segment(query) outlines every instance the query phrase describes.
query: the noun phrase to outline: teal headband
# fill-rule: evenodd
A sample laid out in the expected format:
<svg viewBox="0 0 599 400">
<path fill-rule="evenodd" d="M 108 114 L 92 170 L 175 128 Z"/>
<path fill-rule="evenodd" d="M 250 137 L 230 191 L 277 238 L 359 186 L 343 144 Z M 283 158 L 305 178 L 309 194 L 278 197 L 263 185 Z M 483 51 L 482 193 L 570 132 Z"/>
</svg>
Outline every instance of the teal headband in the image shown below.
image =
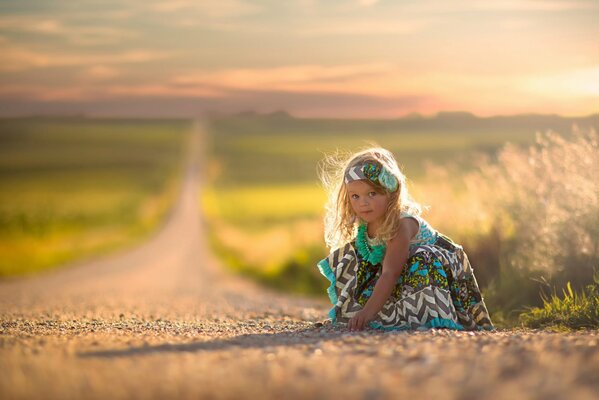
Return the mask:
<svg viewBox="0 0 599 400">
<path fill-rule="evenodd" d="M 360 180 L 368 180 L 373 183 L 378 184 L 383 187 L 389 192 L 394 192 L 398 189 L 399 185 L 398 179 L 389 171 L 385 167 L 378 163 L 372 162 L 368 162 L 351 167 L 347 170 L 345 174 L 344 180 L 346 184 L 353 181 Z"/>
</svg>

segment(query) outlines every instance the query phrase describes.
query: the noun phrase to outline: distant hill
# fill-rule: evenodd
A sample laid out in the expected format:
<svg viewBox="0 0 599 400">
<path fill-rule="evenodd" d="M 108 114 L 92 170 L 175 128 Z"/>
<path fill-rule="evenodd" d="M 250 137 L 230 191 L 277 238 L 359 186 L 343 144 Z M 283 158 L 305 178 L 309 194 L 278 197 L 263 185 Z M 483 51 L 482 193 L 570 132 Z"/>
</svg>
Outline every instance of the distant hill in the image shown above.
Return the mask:
<svg viewBox="0 0 599 400">
<path fill-rule="evenodd" d="M 500 133 L 505 132 L 529 134 L 536 132 L 554 131 L 565 134 L 571 132 L 574 125 L 584 129 L 593 128 L 599 131 L 599 114 L 594 114 L 582 117 L 564 117 L 556 115 L 528 114 L 508 116 L 479 117 L 467 112 L 441 112 L 433 116 L 422 116 L 418 114 L 412 114 L 398 119 L 335 119 L 313 118 L 296 118 L 283 111 L 273 113 L 263 114 L 252 112 L 247 112 L 225 116 L 215 116 L 211 117 L 211 123 L 218 133 L 227 134 L 234 134 L 238 133 L 249 134 L 253 133 L 290 135 L 311 133 L 326 134 L 362 134 L 369 132 L 376 134 L 391 133 L 395 134 L 408 133 L 452 133 L 459 132 L 464 134 L 471 133 L 482 134 L 486 132 Z"/>
</svg>

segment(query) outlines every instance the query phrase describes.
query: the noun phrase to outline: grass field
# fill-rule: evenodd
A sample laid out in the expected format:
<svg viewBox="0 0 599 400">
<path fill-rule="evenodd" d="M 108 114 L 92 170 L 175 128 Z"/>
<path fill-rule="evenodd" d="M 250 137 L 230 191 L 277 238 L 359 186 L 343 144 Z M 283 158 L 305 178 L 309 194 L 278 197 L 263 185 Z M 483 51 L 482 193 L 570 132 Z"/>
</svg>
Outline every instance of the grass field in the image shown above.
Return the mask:
<svg viewBox="0 0 599 400">
<path fill-rule="evenodd" d="M 238 187 L 231 185 L 218 188 L 209 187 L 204 190 L 200 201 L 211 228 L 210 231 L 213 248 L 232 269 L 278 288 L 282 287 L 306 294 L 319 294 L 324 287 L 324 283 L 316 273 L 312 273 L 305 267 L 326 252 L 321 240 L 323 227 L 321 221 L 321 217 L 325 196 L 325 191 L 314 182 L 310 183 L 280 184 L 265 185 L 261 184 Z"/>
<path fill-rule="evenodd" d="M 46 118 L 0 119 L 0 276 L 11 276 L 33 273 L 129 244 L 147 234 L 162 220 L 176 194 L 177 182 L 183 156 L 183 145 L 190 127 L 189 122 L 173 121 L 103 120 L 79 118 L 51 119 Z"/>
<path fill-rule="evenodd" d="M 316 165 L 325 155 L 338 150 L 353 151 L 375 143 L 392 151 L 397 157 L 406 174 L 410 179 L 417 180 L 424 176 L 426 163 L 431 162 L 441 165 L 451 162 L 470 169 L 474 164 L 470 158 L 473 153 L 479 153 L 491 155 L 507 141 L 520 144 L 531 143 L 534 139 L 535 131 L 503 131 L 499 128 L 485 132 L 475 132 L 468 130 L 451 132 L 430 129 L 423 131 L 377 129 L 365 125 L 364 131 L 349 130 L 345 131 L 341 127 L 315 126 L 316 131 L 302 130 L 293 127 L 299 122 L 290 119 L 288 128 L 281 124 L 279 132 L 273 132 L 273 127 L 268 126 L 268 122 L 263 122 L 266 128 L 246 131 L 243 127 L 233 126 L 240 131 L 232 132 L 227 129 L 233 129 L 225 123 L 217 121 L 213 124 L 214 136 L 213 151 L 217 156 L 215 168 L 220 172 L 217 184 L 225 184 L 312 182 L 316 179 Z M 300 131 L 296 134 L 290 134 L 295 130 Z"/>
<path fill-rule="evenodd" d="M 203 201 L 205 213 L 211 218 L 218 218 L 247 229 L 253 230 L 278 224 L 290 222 L 301 219 L 310 219 L 321 216 L 326 195 L 325 191 L 317 183 L 309 183 L 237 186 L 239 187 L 227 186 L 218 189 L 209 188 L 205 191 Z"/>
</svg>

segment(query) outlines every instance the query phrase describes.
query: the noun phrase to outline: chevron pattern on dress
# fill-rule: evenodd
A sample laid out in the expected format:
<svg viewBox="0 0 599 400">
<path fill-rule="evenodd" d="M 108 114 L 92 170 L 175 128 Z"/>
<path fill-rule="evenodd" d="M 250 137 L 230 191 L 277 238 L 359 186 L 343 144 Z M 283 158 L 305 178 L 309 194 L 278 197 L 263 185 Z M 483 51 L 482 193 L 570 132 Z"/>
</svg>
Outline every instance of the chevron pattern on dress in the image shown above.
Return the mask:
<svg viewBox="0 0 599 400">
<path fill-rule="evenodd" d="M 399 302 L 399 306 L 403 315 L 403 319 L 409 324 L 410 328 L 414 329 L 423 326 L 432 319 L 437 318 L 448 319 L 457 322 L 458 320 L 456 312 L 451 299 L 451 295 L 449 291 L 432 286 L 429 286 L 421 290 L 403 298 Z"/>
<path fill-rule="evenodd" d="M 469 313 L 457 312 L 458 318 L 459 323 L 464 326 L 465 329 L 473 330 L 482 328 L 485 329 L 492 329 L 493 326 L 489 315 L 488 311 L 484 302 L 480 302 L 472 306 Z"/>
<path fill-rule="evenodd" d="M 337 317 L 335 322 L 346 323 L 363 307 L 355 301 L 354 296 L 357 280 L 357 271 L 358 265 L 355 250 L 351 244 L 346 244 L 343 248 L 336 250 L 329 258 L 329 265 L 333 266 L 334 271 L 336 278 L 335 290 L 337 294 L 338 301 L 335 305 L 335 309 Z"/>
<path fill-rule="evenodd" d="M 346 244 L 346 245 L 332 252 L 327 258 L 327 260 L 332 269 L 333 269 L 335 273 L 337 269 L 336 267 L 339 262 L 341 257 L 346 254 L 349 244 Z"/>
<path fill-rule="evenodd" d="M 476 323 L 472 317 L 471 315 L 456 310 L 458 321 L 466 330 L 475 330 L 476 328 Z"/>
<path fill-rule="evenodd" d="M 397 302 L 395 300 L 386 303 L 378 314 L 380 321 L 383 326 L 389 327 L 393 326 L 393 327 L 401 325 L 403 321 L 401 311 L 398 306 Z"/>
<path fill-rule="evenodd" d="M 474 320 L 478 326 L 488 329 L 492 328 L 492 323 L 490 319 L 488 311 L 484 302 L 479 302 L 472 307 L 472 313 L 474 317 Z"/>
<path fill-rule="evenodd" d="M 460 250 L 456 253 L 458 257 L 458 261 L 463 265 L 463 271 L 465 275 L 470 276 L 468 275 L 473 275 L 473 272 L 472 267 L 466 254 L 460 246 Z"/>
<path fill-rule="evenodd" d="M 348 254 L 339 262 L 337 271 L 336 272 L 338 285 L 347 285 L 351 280 L 355 280 L 357 271 L 357 263 L 356 258 L 352 255 Z"/>
<path fill-rule="evenodd" d="M 362 306 L 358 303 L 350 299 L 349 301 L 345 302 L 341 308 L 342 314 L 341 312 L 341 317 L 337 320 L 342 323 L 347 323 L 355 314 L 361 310 L 362 310 Z"/>
</svg>

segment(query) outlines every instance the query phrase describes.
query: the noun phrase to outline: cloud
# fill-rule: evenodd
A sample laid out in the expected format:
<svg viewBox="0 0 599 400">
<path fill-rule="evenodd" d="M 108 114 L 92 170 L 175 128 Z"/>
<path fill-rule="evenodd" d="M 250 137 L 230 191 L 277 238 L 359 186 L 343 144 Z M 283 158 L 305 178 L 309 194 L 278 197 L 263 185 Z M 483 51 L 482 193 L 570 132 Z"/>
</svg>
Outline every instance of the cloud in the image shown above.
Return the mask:
<svg viewBox="0 0 599 400">
<path fill-rule="evenodd" d="M 397 3 L 392 12 L 399 11 L 405 14 L 417 17 L 424 15 L 445 15 L 476 12 L 484 14 L 488 12 L 512 12 L 524 15 L 530 12 L 546 12 L 557 13 L 567 11 L 580 11 L 595 10 L 599 9 L 599 5 L 596 1 L 590 0 L 585 1 L 567 0 L 454 0 L 449 2 L 442 0 L 434 0 L 430 1 L 422 1 L 406 3 Z"/>
<path fill-rule="evenodd" d="M 111 53 L 81 54 L 58 51 L 53 52 L 36 49 L 21 45 L 16 45 L 10 42 L 0 42 L 0 51 L 3 55 L 3 61 L 0 65 L 0 72 L 10 72 L 26 70 L 38 68 L 57 67 L 78 66 L 86 66 L 91 67 L 95 65 L 123 64 L 142 63 L 164 59 L 171 57 L 172 53 L 161 51 L 146 50 L 142 49 Z"/>
<path fill-rule="evenodd" d="M 382 64 L 344 65 L 331 66 L 305 65 L 255 69 L 228 69 L 199 72 L 175 76 L 166 81 L 149 84 L 116 85 L 104 83 L 121 72 L 114 67 L 116 61 L 123 61 L 123 58 L 110 59 L 103 57 L 96 57 L 85 62 L 95 61 L 82 72 L 83 81 L 78 83 L 75 89 L 72 84 L 69 90 L 55 90 L 50 86 L 40 86 L 37 93 L 31 85 L 13 86 L 10 92 L 19 97 L 33 96 L 38 99 L 80 99 L 97 97 L 104 98 L 112 96 L 185 96 L 218 97 L 230 96 L 235 93 L 284 92 L 289 94 L 294 93 L 337 93 L 339 96 L 344 93 L 350 96 L 368 96 L 379 97 L 401 95 L 401 91 L 392 93 L 381 90 L 386 79 L 396 73 L 396 68 L 390 65 Z M 53 63 L 75 63 L 83 60 L 54 58 Z M 40 63 L 48 61 L 44 58 L 29 61 Z M 129 54 L 128 60 L 136 59 Z M 369 85 L 373 90 L 368 90 Z"/>
<path fill-rule="evenodd" d="M 83 74 L 84 78 L 89 78 L 93 80 L 105 80 L 113 78 L 121 75 L 121 72 L 116 68 L 103 65 L 95 65 L 86 69 Z"/>
<path fill-rule="evenodd" d="M 325 23 L 314 24 L 300 29 L 297 33 L 303 36 L 352 36 L 375 35 L 407 35 L 423 31 L 434 25 L 434 18 L 420 18 L 400 19 L 386 20 L 382 19 L 374 20 L 372 19 L 346 18 L 344 19 L 333 19 L 329 20 Z"/>
<path fill-rule="evenodd" d="M 159 0 L 147 6 L 146 3 L 140 3 L 139 8 L 146 7 L 143 11 L 156 26 L 162 26 L 185 29 L 190 31 L 205 30 L 236 33 L 243 32 L 271 32 L 267 25 L 253 23 L 247 18 L 265 11 L 263 7 L 256 4 L 238 0 L 207 0 L 203 1 L 185 0 Z"/>
<path fill-rule="evenodd" d="M 76 85 L 62 85 L 58 87 L 50 84 L 44 85 L 34 85 L 25 83 L 19 84 L 8 84 L 0 86 L 0 97 L 25 100 L 44 101 L 84 101 L 107 100 L 118 98 L 170 98 L 174 97 L 207 98 L 223 97 L 227 94 L 215 88 L 198 86 L 180 87 L 175 87 L 165 84 L 109 84 L 103 83 L 101 79 L 94 78 Z"/>
<path fill-rule="evenodd" d="M 8 16 L 0 16 L 0 29 L 5 30 L 25 32 L 55 33 L 60 31 L 63 29 L 63 25 L 59 20 L 25 15 L 10 15 Z"/>
<path fill-rule="evenodd" d="M 229 90 L 279 90 L 300 92 L 329 90 L 340 92 L 349 92 L 356 91 L 356 82 L 387 75 L 393 71 L 394 67 L 387 64 L 361 64 L 359 65 L 339 65 L 335 66 L 303 65 L 266 68 L 244 69 L 226 69 L 214 71 L 207 71 L 181 75 L 174 77 L 171 82 L 176 86 L 197 85 L 212 85 Z"/>
<path fill-rule="evenodd" d="M 311 117 L 337 117 L 354 118 L 367 116 L 372 117 L 396 117 L 417 110 L 424 112 L 434 112 L 440 107 L 439 101 L 433 96 L 421 96 L 401 95 L 388 97 L 384 96 L 373 96 L 356 93 L 352 94 L 329 91 L 316 91 L 303 93 L 263 90 L 265 91 L 244 91 L 232 92 L 227 97 L 220 100 L 226 111 L 232 112 L 246 110 L 254 110 L 260 112 L 271 112 L 279 110 L 289 110 L 293 115 Z"/>
<path fill-rule="evenodd" d="M 126 40 L 137 38 L 141 36 L 140 33 L 134 31 L 111 27 L 69 27 L 63 34 L 67 41 L 80 46 L 87 46 L 113 44 L 119 44 Z"/>
<path fill-rule="evenodd" d="M 57 62 L 57 60 L 26 48 L 22 47 L 14 46 L 9 43 L 2 43 L 0 46 L 0 50 L 3 55 L 3 61 L 0 65 L 0 72 L 6 72 L 19 71 L 34 68 L 45 67 Z M 58 64 L 59 65 L 68 65 L 68 62 L 63 62 L 66 61 L 72 61 L 70 58 Z"/>
<path fill-rule="evenodd" d="M 262 112 L 269 112 L 285 109 L 298 116 L 329 117 L 333 116 L 354 118 L 363 116 L 378 117 L 396 117 L 416 109 L 433 112 L 438 111 L 439 105 L 435 98 L 428 97 L 399 96 L 392 98 L 366 96 L 358 94 L 350 95 L 331 92 L 292 93 L 281 91 L 235 91 L 222 96 L 186 96 L 174 95 L 161 97 L 144 95 L 134 96 L 127 94 L 120 96 L 115 94 L 109 98 L 98 97 L 85 99 L 65 96 L 61 98 L 13 99 L 7 101 L 2 90 L 0 90 L 0 115 L 54 114 L 79 113 L 94 116 L 189 117 L 197 117 L 203 113 L 212 111 L 227 112 L 237 112 L 251 110 Z"/>
<path fill-rule="evenodd" d="M 571 10 L 584 10 L 599 9 L 599 4 L 588 1 L 558 0 L 488 0 L 484 1 L 476 1 L 471 5 L 476 9 L 496 11 L 536 11 L 557 12 Z"/>
<path fill-rule="evenodd" d="M 63 37 L 66 41 L 74 44 L 87 46 L 92 45 L 121 43 L 124 40 L 139 37 L 139 33 L 131 30 L 109 26 L 92 26 L 94 25 L 80 26 L 70 25 L 58 19 L 53 19 L 36 16 L 18 15 L 20 16 L 8 16 L 0 17 L 0 29 L 5 31 L 18 33 L 22 32 L 33 33 L 43 35 L 51 35 Z"/>
<path fill-rule="evenodd" d="M 225 96 L 226 93 L 217 88 L 214 88 L 208 85 L 205 86 L 197 85 L 185 87 L 176 87 L 166 84 L 157 84 L 155 85 L 129 85 L 107 86 L 102 89 L 103 97 L 126 96 L 153 97 L 208 97 L 212 98 Z"/>
<path fill-rule="evenodd" d="M 358 5 L 364 7 L 369 7 L 374 5 L 378 3 L 380 1 L 378 0 L 357 0 Z"/>
<path fill-rule="evenodd" d="M 549 74 L 528 76 L 523 79 L 523 84 L 527 89 L 536 94 L 550 96 L 566 98 L 585 96 L 594 97 L 599 101 L 599 65 L 591 68 L 576 69 Z"/>
<path fill-rule="evenodd" d="M 260 6 L 243 1 L 237 0 L 206 0 L 202 1 L 190 0 L 161 0 L 150 3 L 149 8 L 155 12 L 162 13 L 193 13 L 202 18 L 226 18 L 239 17 L 254 14 L 262 10 Z"/>
</svg>

